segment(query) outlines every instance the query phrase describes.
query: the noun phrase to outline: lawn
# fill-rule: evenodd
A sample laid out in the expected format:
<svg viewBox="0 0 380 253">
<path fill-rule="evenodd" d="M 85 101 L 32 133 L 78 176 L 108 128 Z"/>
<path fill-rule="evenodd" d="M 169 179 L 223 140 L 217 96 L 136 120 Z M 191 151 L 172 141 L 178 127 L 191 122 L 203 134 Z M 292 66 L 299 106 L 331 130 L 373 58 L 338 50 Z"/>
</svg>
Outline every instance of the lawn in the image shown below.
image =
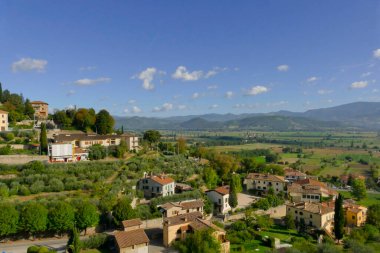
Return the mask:
<svg viewBox="0 0 380 253">
<path fill-rule="evenodd" d="M 286 229 L 279 227 L 273 227 L 269 229 L 264 231 L 259 231 L 258 234 L 265 236 L 272 237 L 280 239 L 280 241 L 285 242 L 289 242 L 292 237 L 300 237 L 300 236 L 297 231 L 298 230 L 292 229 Z"/>
<path fill-rule="evenodd" d="M 367 207 L 371 205 L 380 203 L 380 194 L 372 193 L 367 193 L 367 198 L 364 199 L 356 202 L 361 205 L 362 205 Z M 338 191 L 346 198 L 352 198 L 351 193 L 352 192 L 346 191 Z"/>
<path fill-rule="evenodd" d="M 266 252 L 272 248 L 262 245 L 262 242 L 258 240 L 250 240 L 252 241 L 248 241 L 242 244 L 231 244 L 230 248 L 231 252 L 231 253 L 236 252 L 242 252 L 242 251 L 241 247 L 243 246 L 245 251 L 243 252 Z M 259 250 L 256 250 L 257 249 Z"/>
</svg>

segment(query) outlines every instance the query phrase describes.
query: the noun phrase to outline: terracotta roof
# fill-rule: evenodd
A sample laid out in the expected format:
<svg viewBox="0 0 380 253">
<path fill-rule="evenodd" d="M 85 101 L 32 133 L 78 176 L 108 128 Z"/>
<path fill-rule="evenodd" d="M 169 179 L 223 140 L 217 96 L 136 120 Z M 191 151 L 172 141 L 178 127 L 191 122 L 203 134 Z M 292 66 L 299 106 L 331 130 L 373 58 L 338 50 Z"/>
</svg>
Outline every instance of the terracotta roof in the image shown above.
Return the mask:
<svg viewBox="0 0 380 253">
<path fill-rule="evenodd" d="M 191 190 L 192 188 L 190 185 L 181 183 L 176 183 L 175 187 L 182 190 Z"/>
<path fill-rule="evenodd" d="M 275 175 L 269 174 L 253 173 L 249 173 L 246 178 L 246 179 L 261 180 L 265 181 L 280 182 L 284 183 L 285 181 L 284 177 L 282 176 Z"/>
<path fill-rule="evenodd" d="M 9 114 L 9 112 L 2 110 L 0 110 L 0 113 L 3 114 Z"/>
<path fill-rule="evenodd" d="M 323 205 L 321 203 L 309 202 L 301 202 L 297 203 L 287 204 L 288 207 L 293 207 L 299 210 L 303 210 L 311 213 L 318 214 L 326 214 L 332 212 L 334 212 L 334 208 Z"/>
<path fill-rule="evenodd" d="M 197 218 L 197 219 L 190 223 L 189 226 L 195 230 L 199 230 L 211 228 L 211 229 L 222 232 L 226 232 L 223 229 L 215 225 L 210 221 Z"/>
<path fill-rule="evenodd" d="M 132 227 L 142 225 L 142 223 L 140 219 L 141 218 L 136 218 L 138 219 L 134 219 L 126 220 L 122 221 L 122 224 L 124 228 Z"/>
<path fill-rule="evenodd" d="M 222 186 L 214 189 L 215 190 L 210 190 L 207 192 L 214 191 L 222 195 L 226 195 L 229 194 L 230 190 L 230 189 L 229 185 L 224 185 L 226 186 Z"/>
<path fill-rule="evenodd" d="M 182 224 L 191 222 L 198 218 L 202 218 L 204 216 L 199 212 L 190 212 L 192 213 L 188 213 L 170 217 L 164 218 L 164 223 L 168 223 L 169 226 L 174 225 Z"/>
<path fill-rule="evenodd" d="M 293 182 L 294 183 L 290 186 L 288 186 L 288 191 L 291 192 L 298 186 L 296 185 L 300 185 L 302 190 L 298 192 L 313 193 L 318 192 L 325 193 L 329 195 L 335 195 L 339 194 L 334 190 L 329 187 L 324 183 L 319 181 L 308 178 L 306 179 L 300 180 Z"/>
<path fill-rule="evenodd" d="M 284 170 L 285 172 L 285 176 L 298 176 L 296 177 L 304 176 L 302 177 L 307 176 L 305 173 L 300 172 L 300 171 L 289 168 L 288 168 Z"/>
<path fill-rule="evenodd" d="M 167 176 L 162 176 L 162 175 L 160 176 L 151 176 L 150 179 L 162 185 L 164 185 L 169 184 L 174 182 L 175 181 L 171 178 Z"/>
<path fill-rule="evenodd" d="M 192 209 L 200 207 L 203 207 L 204 205 L 203 201 L 201 200 L 194 200 L 196 201 L 191 201 L 181 202 L 180 205 L 181 205 L 183 209 L 187 210 L 188 209 Z"/>
<path fill-rule="evenodd" d="M 144 230 L 145 229 L 136 229 L 138 230 L 127 231 L 117 232 L 115 233 L 115 237 L 117 244 L 120 249 L 123 248 L 130 247 L 134 245 L 137 245 L 145 243 L 149 243 L 149 239 L 146 234 Z"/>
<path fill-rule="evenodd" d="M 57 142 L 71 141 L 78 140 L 84 141 L 87 140 L 103 140 L 112 139 L 121 138 L 120 135 L 102 135 L 92 134 L 78 133 L 76 134 L 59 134 L 54 136 L 54 140 Z"/>
<path fill-rule="evenodd" d="M 48 105 L 48 103 L 41 101 L 32 101 L 29 103 L 34 104 L 44 104 Z"/>
</svg>

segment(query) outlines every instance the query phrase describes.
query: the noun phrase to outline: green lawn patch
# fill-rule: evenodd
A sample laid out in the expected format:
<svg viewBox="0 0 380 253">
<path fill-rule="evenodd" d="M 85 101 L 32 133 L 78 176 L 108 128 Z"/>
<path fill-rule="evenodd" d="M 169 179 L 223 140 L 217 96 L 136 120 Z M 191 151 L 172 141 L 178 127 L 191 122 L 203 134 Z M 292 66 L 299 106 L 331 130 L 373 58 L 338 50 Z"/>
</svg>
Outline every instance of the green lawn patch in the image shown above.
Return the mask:
<svg viewBox="0 0 380 253">
<path fill-rule="evenodd" d="M 356 202 L 359 204 L 367 207 L 378 203 L 380 202 L 380 194 L 372 193 L 367 193 L 367 197 L 364 199 Z M 351 196 L 351 192 L 347 191 L 339 191 L 344 197 L 345 198 L 354 198 Z"/>
</svg>

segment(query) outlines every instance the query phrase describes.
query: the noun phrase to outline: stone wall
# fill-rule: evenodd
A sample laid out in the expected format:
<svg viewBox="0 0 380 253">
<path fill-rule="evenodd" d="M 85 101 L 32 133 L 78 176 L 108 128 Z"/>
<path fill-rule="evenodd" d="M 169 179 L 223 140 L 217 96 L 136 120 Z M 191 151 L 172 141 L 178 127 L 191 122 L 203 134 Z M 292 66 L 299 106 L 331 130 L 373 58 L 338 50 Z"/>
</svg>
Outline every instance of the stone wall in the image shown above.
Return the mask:
<svg viewBox="0 0 380 253">
<path fill-rule="evenodd" d="M 24 164 L 29 162 L 38 160 L 39 161 L 44 162 L 48 162 L 48 156 L 30 155 L 0 155 L 0 164 Z"/>
</svg>

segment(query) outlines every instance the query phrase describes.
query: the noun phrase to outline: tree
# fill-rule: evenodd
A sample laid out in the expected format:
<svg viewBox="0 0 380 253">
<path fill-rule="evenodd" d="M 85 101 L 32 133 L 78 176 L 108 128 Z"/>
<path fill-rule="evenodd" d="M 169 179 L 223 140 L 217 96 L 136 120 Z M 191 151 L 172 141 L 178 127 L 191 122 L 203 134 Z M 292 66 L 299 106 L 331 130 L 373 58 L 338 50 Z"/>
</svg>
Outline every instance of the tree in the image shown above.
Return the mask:
<svg viewBox="0 0 380 253">
<path fill-rule="evenodd" d="M 72 229 L 73 229 L 75 220 L 75 213 L 73 207 L 69 204 L 63 201 L 58 201 L 58 202 L 54 204 L 49 212 L 48 216 L 49 222 L 49 229 L 52 231 L 60 233 L 60 234 L 68 231 Z"/>
<path fill-rule="evenodd" d="M 367 223 L 375 226 L 379 228 L 380 228 L 380 204 L 376 204 L 369 206 L 367 214 Z"/>
<path fill-rule="evenodd" d="M 0 101 L 2 104 L 3 100 L 3 91 L 1 81 L 0 83 Z"/>
<path fill-rule="evenodd" d="M 216 188 L 217 184 L 219 180 L 218 176 L 216 172 L 213 168 L 209 167 L 206 167 L 203 171 L 203 179 L 205 182 L 208 189 L 212 189 Z"/>
<path fill-rule="evenodd" d="M 34 236 L 38 233 L 41 232 L 45 231 L 47 229 L 48 219 L 48 210 L 42 205 L 38 203 L 34 202 L 30 202 L 22 207 L 21 209 L 20 216 L 20 225 L 23 230 L 29 233 Z"/>
<path fill-rule="evenodd" d="M 242 183 L 240 177 L 240 175 L 238 174 L 233 174 L 232 173 L 231 178 L 230 186 L 234 188 L 236 192 L 237 193 L 238 193 L 242 192 L 243 188 L 242 190 Z"/>
<path fill-rule="evenodd" d="M 72 119 L 68 116 L 67 111 L 63 110 L 57 110 L 59 111 L 55 111 L 55 113 L 53 115 L 53 119 L 55 123 L 61 127 L 65 128 L 66 127 L 70 127 L 72 123 Z"/>
<path fill-rule="evenodd" d="M 335 206 L 334 225 L 334 231 L 335 237 L 338 241 L 342 239 L 344 234 L 344 222 L 345 218 L 344 217 L 343 200 L 343 197 L 340 193 L 338 196 L 338 197 L 335 202 Z"/>
<path fill-rule="evenodd" d="M 221 252 L 221 246 L 219 242 L 217 240 L 212 234 L 213 230 L 207 230 L 203 229 L 205 230 L 194 231 L 196 232 L 193 234 L 188 235 L 185 240 L 176 242 L 173 246 L 181 253 L 217 253 Z"/>
<path fill-rule="evenodd" d="M 179 139 L 178 137 L 177 144 L 177 153 L 180 154 L 184 154 L 186 151 L 187 147 L 186 143 L 186 139 L 182 137 L 180 137 Z"/>
<path fill-rule="evenodd" d="M 366 198 L 366 188 L 365 181 L 361 179 L 355 179 L 354 181 L 353 179 L 352 190 L 352 195 L 358 199 L 359 200 Z"/>
<path fill-rule="evenodd" d="M 293 215 L 290 213 L 286 215 L 284 219 L 286 228 L 289 229 L 295 229 L 295 223 Z"/>
<path fill-rule="evenodd" d="M 77 210 L 75 215 L 76 225 L 80 230 L 85 230 L 85 235 L 86 233 L 86 229 L 93 226 L 97 225 L 99 221 L 99 214 L 98 214 L 96 206 L 88 202 L 83 202 L 85 203 L 80 203 L 80 205 L 78 205 Z"/>
<path fill-rule="evenodd" d="M 253 203 L 253 207 L 264 210 L 268 210 L 271 206 L 270 203 L 269 203 L 267 198 L 262 198 L 257 201 L 258 202 Z"/>
<path fill-rule="evenodd" d="M 134 210 L 132 209 L 130 200 L 128 198 L 124 197 L 125 198 L 120 199 L 114 208 L 113 215 L 117 223 L 120 223 L 121 221 L 130 219 L 135 218 L 136 215 Z"/>
<path fill-rule="evenodd" d="M 47 138 L 46 125 L 45 123 L 41 123 L 40 142 L 40 153 L 43 154 L 47 154 L 48 144 Z"/>
<path fill-rule="evenodd" d="M 257 216 L 256 217 L 256 223 L 260 228 L 265 230 L 266 229 L 270 228 L 273 224 L 273 220 L 268 216 L 270 215 L 259 215 Z"/>
<path fill-rule="evenodd" d="M 0 206 L 0 237 L 7 236 L 16 233 L 17 231 L 19 219 L 19 214 L 17 210 L 15 209 L 14 205 L 6 203 L 1 203 Z"/>
<path fill-rule="evenodd" d="M 33 119 L 34 117 L 34 115 L 35 111 L 31 104 L 29 99 L 26 99 L 24 106 L 24 114 L 30 118 L 28 119 Z"/>
<path fill-rule="evenodd" d="M 103 109 L 104 110 L 100 110 L 96 116 L 95 127 L 96 132 L 99 134 L 103 135 L 108 134 L 113 132 L 113 129 L 115 122 L 113 118 L 109 113 L 108 111 Z"/>
<path fill-rule="evenodd" d="M 96 145 L 92 145 L 89 149 L 89 159 L 92 160 L 98 160 L 103 159 L 105 158 L 107 154 L 106 153 L 106 148 L 99 144 L 94 144 Z"/>
<path fill-rule="evenodd" d="M 234 180 L 231 180 L 230 189 L 229 197 L 228 202 L 231 207 L 234 208 L 238 205 L 237 193 L 236 188 L 232 181 Z"/>
<path fill-rule="evenodd" d="M 159 131 L 155 130 L 148 130 L 144 132 L 143 139 L 143 140 L 147 141 L 151 146 L 154 143 L 158 142 L 161 137 L 161 135 Z"/>
<path fill-rule="evenodd" d="M 78 230 L 75 228 L 73 228 L 72 233 L 71 233 L 67 244 L 68 252 L 71 253 L 80 253 L 81 251 L 81 242 L 79 236 Z"/>
<path fill-rule="evenodd" d="M 82 130 L 87 131 L 95 126 L 96 117 L 94 109 L 79 108 L 75 115 L 74 114 L 73 124 L 76 128 Z"/>
</svg>

